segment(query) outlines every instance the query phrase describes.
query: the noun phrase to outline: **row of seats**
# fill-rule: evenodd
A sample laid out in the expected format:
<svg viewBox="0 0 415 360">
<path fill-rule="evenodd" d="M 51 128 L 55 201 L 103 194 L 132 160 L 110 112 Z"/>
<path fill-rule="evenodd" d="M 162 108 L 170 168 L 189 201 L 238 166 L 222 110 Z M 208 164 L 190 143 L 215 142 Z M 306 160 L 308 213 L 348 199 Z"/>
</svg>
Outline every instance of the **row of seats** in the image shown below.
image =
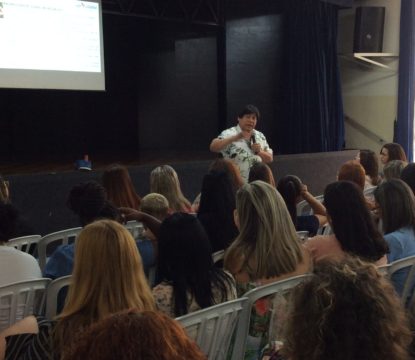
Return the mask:
<svg viewBox="0 0 415 360">
<path fill-rule="evenodd" d="M 286 295 L 289 290 L 301 282 L 313 276 L 312 274 L 307 274 L 258 287 L 248 292 L 238 299 L 182 316 L 176 319 L 183 325 L 190 337 L 194 339 L 209 359 L 219 360 L 228 358 L 228 353 L 232 352 L 232 360 L 242 360 L 245 350 L 251 316 L 251 310 L 256 301 L 265 297 L 278 294 Z M 44 279 L 33 280 L 0 287 L 0 330 L 9 326 L 22 318 L 31 314 L 45 314 L 47 319 L 53 319 L 57 312 L 58 294 L 62 289 L 70 284 L 71 276 L 67 276 L 56 280 Z M 408 309 L 413 310 L 415 299 L 413 290 L 415 281 L 415 255 L 392 263 L 378 269 L 387 277 L 391 279 L 397 271 L 407 268 L 407 272 L 402 299 Z M 235 332 L 234 341 L 231 340 Z"/>
</svg>

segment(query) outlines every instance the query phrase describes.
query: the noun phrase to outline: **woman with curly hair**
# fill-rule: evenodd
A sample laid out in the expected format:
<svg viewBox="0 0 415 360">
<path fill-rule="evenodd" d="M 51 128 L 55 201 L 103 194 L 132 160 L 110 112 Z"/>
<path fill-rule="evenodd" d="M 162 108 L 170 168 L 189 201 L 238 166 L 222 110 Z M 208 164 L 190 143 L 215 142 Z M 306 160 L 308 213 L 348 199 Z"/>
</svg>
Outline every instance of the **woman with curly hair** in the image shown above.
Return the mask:
<svg viewBox="0 0 415 360">
<path fill-rule="evenodd" d="M 284 358 L 292 360 L 355 360 L 359 359 L 370 360 L 388 359 L 399 360 L 409 360 L 408 346 L 412 339 L 404 310 L 390 283 L 377 270 L 375 266 L 350 257 L 338 262 L 323 261 L 315 267 L 315 276 L 298 286 L 292 293 L 291 310 L 285 328 L 285 339 L 282 351 Z"/>
<path fill-rule="evenodd" d="M 185 331 L 178 323 L 161 312 L 147 311 L 138 312 L 136 309 L 115 314 L 91 326 L 73 346 L 70 351 L 61 360 L 111 360 L 115 359 L 120 360 L 206 360 L 205 356 L 198 347 L 187 335 Z"/>
<path fill-rule="evenodd" d="M 385 143 L 381 149 L 380 154 L 380 159 L 382 164 L 384 165 L 388 162 L 392 160 L 401 160 L 405 162 L 407 162 L 408 161 L 404 150 L 400 144 L 396 143 Z"/>
<path fill-rule="evenodd" d="M 181 190 L 180 184 L 178 176 L 176 172 L 171 166 L 167 165 L 162 165 L 157 167 L 151 172 L 150 177 L 150 193 L 157 193 L 161 194 L 165 196 L 169 203 L 170 208 L 172 212 L 192 212 L 192 208 L 190 202 L 186 199 Z"/>
</svg>

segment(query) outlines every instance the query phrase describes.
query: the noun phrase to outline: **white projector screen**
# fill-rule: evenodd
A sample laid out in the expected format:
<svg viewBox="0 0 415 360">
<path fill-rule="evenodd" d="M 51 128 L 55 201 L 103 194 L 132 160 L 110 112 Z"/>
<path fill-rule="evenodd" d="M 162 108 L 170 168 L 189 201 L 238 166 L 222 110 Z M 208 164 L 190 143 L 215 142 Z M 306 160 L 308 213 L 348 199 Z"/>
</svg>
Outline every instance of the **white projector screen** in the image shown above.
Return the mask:
<svg viewBox="0 0 415 360">
<path fill-rule="evenodd" d="M 102 20 L 101 0 L 0 0 L 0 88 L 55 89 L 88 90 L 105 90 Z"/>
</svg>

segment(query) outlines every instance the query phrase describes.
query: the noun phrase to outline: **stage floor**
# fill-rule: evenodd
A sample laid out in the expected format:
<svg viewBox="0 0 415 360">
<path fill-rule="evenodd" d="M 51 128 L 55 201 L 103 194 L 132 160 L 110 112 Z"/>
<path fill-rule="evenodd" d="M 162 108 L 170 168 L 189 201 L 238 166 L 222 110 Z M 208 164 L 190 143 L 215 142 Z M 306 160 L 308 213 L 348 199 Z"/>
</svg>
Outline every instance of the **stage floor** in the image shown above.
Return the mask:
<svg viewBox="0 0 415 360">
<path fill-rule="evenodd" d="M 122 164 L 128 167 L 144 165 L 152 165 L 156 166 L 162 164 L 179 163 L 191 161 L 198 161 L 211 160 L 215 159 L 217 155 L 208 151 L 204 152 L 183 152 L 173 151 L 169 153 L 151 152 L 140 153 L 139 157 L 105 156 L 101 156 L 96 158 L 90 156 L 93 170 L 102 171 L 110 165 L 116 163 Z M 0 175 L 6 175 L 31 174 L 42 173 L 51 173 L 70 172 L 75 170 L 74 164 L 75 160 L 72 162 L 64 161 L 60 162 L 56 161 L 18 162 L 4 162 L 0 163 Z"/>
</svg>

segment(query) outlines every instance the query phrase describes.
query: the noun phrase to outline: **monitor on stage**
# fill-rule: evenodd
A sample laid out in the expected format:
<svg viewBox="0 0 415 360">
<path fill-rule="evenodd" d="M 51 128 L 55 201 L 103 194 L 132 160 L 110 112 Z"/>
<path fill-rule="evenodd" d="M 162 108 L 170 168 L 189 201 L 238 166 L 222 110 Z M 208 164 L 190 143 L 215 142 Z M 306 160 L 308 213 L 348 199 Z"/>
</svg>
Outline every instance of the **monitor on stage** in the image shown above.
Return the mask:
<svg viewBox="0 0 415 360">
<path fill-rule="evenodd" d="M 105 90 L 104 62 L 102 16 L 102 7 L 101 0 L 0 0 L 0 88 L 54 89 L 79 90 Z"/>
</svg>

